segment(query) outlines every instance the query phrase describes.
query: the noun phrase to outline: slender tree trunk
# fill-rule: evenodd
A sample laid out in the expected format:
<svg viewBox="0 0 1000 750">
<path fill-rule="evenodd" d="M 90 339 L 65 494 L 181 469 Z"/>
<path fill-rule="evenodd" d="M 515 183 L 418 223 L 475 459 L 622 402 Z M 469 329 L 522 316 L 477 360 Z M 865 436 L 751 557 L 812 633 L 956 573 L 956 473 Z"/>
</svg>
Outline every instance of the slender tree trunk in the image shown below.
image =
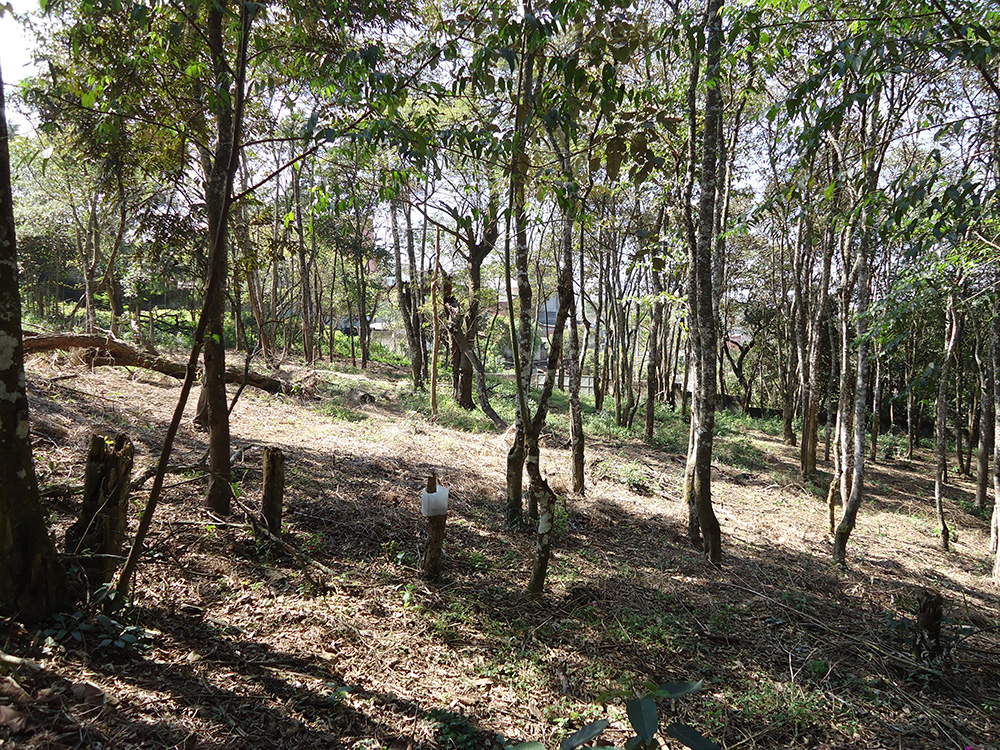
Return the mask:
<svg viewBox="0 0 1000 750">
<path fill-rule="evenodd" d="M 569 391 L 571 447 L 573 480 L 572 487 L 574 492 L 582 494 L 585 490 L 585 442 L 580 395 L 582 376 L 581 349 L 579 338 L 578 313 L 578 297 L 571 285 L 570 294 L 569 327 L 566 356 L 563 361 L 568 361 L 569 373 Z"/>
<path fill-rule="evenodd" d="M 986 509 L 989 484 L 989 462 L 990 454 L 994 449 L 995 429 L 994 410 L 994 374 L 992 368 L 992 362 L 988 360 L 990 353 L 981 351 L 982 341 L 977 348 L 977 362 L 979 373 L 980 397 L 979 437 L 977 449 L 977 469 L 976 508 L 981 511 Z"/>
<path fill-rule="evenodd" d="M 991 331 L 993 403 L 994 407 L 993 478 L 994 504 L 991 522 L 991 532 L 990 551 L 995 555 L 992 573 L 995 580 L 1000 580 L 1000 291 L 996 291 L 996 284 L 1000 282 L 1000 271 L 996 271 L 993 299 L 993 318 Z"/>
<path fill-rule="evenodd" d="M 866 428 L 869 415 L 867 400 L 869 382 L 869 332 L 868 312 L 870 300 L 870 274 L 868 252 L 872 230 L 867 229 L 859 245 L 857 263 L 857 287 L 858 295 L 856 313 L 857 363 L 857 376 L 855 388 L 854 422 L 853 427 L 853 474 L 848 498 L 834 537 L 833 559 L 842 566 L 846 565 L 846 547 L 856 522 L 856 517 L 864 496 L 864 474 L 867 439 Z"/>
<path fill-rule="evenodd" d="M 210 303 L 208 314 L 208 328 L 204 348 L 205 377 L 203 386 L 208 410 L 210 437 L 210 479 L 206 503 L 214 512 L 224 515 L 229 513 L 231 498 L 230 428 L 228 404 L 225 383 L 225 352 L 224 331 L 225 295 L 224 288 Z M 236 131 L 231 96 L 215 97 L 217 104 L 217 141 L 205 189 L 210 248 L 209 253 L 209 273 L 223 280 L 227 279 L 229 219 L 229 197 L 235 173 L 234 149 L 241 134 Z M 224 7 L 214 5 L 208 12 L 208 36 L 216 79 L 221 89 L 230 92 L 232 88 L 229 64 L 226 59 L 224 36 Z"/>
<path fill-rule="evenodd" d="M 872 408 L 871 440 L 870 441 L 870 459 L 873 464 L 877 463 L 877 456 L 878 442 L 880 434 L 881 420 L 881 407 L 883 387 L 883 381 L 882 368 L 883 358 L 880 351 L 875 351 L 875 358 L 874 389 L 873 393 Z"/>
<path fill-rule="evenodd" d="M 948 298 L 947 319 L 947 328 L 941 366 L 938 377 L 938 388 L 935 412 L 936 462 L 934 493 L 936 512 L 939 524 L 941 548 L 948 552 L 950 533 L 946 520 L 944 508 L 944 493 L 945 475 L 947 464 L 946 446 L 947 430 L 946 422 L 947 416 L 947 387 L 951 366 L 960 333 L 960 322 L 954 293 L 950 293 Z M 960 428 L 956 422 L 956 432 Z"/>
<path fill-rule="evenodd" d="M 708 34 L 706 56 L 706 78 L 710 83 L 706 94 L 697 240 L 691 247 L 692 274 L 694 294 L 689 302 L 692 320 L 697 331 L 697 337 L 693 348 L 696 361 L 691 440 L 688 458 L 691 477 L 685 491 L 689 494 L 689 504 L 696 507 L 706 555 L 713 564 L 719 565 L 722 559 L 721 530 L 712 505 L 711 488 L 711 462 L 713 446 L 717 382 L 715 365 L 717 324 L 713 308 L 713 235 L 717 197 L 718 157 L 722 132 L 722 96 L 719 78 L 722 42 L 721 0 L 708 0 Z"/>
<path fill-rule="evenodd" d="M 644 438 L 648 442 L 653 441 L 655 422 L 655 408 L 658 380 L 658 370 L 660 363 L 659 349 L 663 314 L 662 285 L 659 273 L 654 266 L 649 271 L 654 296 L 649 343 L 649 355 L 647 364 L 645 426 Z"/>
<path fill-rule="evenodd" d="M 530 418 L 527 399 L 532 367 L 533 310 L 532 293 L 528 271 L 529 261 L 527 214 L 526 202 L 528 118 L 532 105 L 534 55 L 528 48 L 528 40 L 522 39 L 517 98 L 515 109 L 515 140 L 510 172 L 510 206 L 514 221 L 515 263 L 519 308 L 517 321 L 515 325 L 513 300 L 509 282 L 507 286 L 509 320 L 517 392 L 515 437 L 507 456 L 506 477 L 507 500 L 505 514 L 508 525 L 520 524 L 523 511 L 523 477 Z M 509 237 L 509 221 L 505 244 L 505 262 L 508 281 L 510 277 Z"/>
<path fill-rule="evenodd" d="M 300 170 L 292 169 L 293 198 L 295 205 L 295 224 L 297 239 L 297 258 L 299 263 L 300 291 L 300 309 L 303 343 L 304 358 L 307 363 L 313 363 L 315 358 L 315 350 L 313 338 L 314 325 L 313 320 L 312 297 L 310 271 L 307 255 L 307 250 L 305 238 L 305 227 L 302 208 L 301 182 L 302 176 Z"/>
</svg>

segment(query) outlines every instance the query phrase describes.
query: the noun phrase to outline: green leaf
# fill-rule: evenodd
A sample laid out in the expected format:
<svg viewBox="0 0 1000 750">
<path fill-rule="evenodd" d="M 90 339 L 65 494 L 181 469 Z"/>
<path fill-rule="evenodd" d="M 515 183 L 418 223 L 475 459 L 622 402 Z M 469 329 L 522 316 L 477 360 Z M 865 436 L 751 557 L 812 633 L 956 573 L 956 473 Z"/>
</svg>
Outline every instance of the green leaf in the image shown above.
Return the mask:
<svg viewBox="0 0 1000 750">
<path fill-rule="evenodd" d="M 661 684 L 656 690 L 651 692 L 653 697 L 679 698 L 690 693 L 697 692 L 701 690 L 703 686 L 703 679 L 696 682 L 669 682 Z"/>
<path fill-rule="evenodd" d="M 613 182 L 617 180 L 624 154 L 624 139 L 616 136 L 610 139 L 607 145 L 606 160 L 606 168 L 609 181 Z"/>
<path fill-rule="evenodd" d="M 541 743 L 535 742 L 527 742 L 512 746 L 506 746 L 505 750 L 547 750 Z"/>
<path fill-rule="evenodd" d="M 673 723 L 666 728 L 666 733 L 671 737 L 679 741 L 685 746 L 694 750 L 721 750 L 720 746 L 706 738 L 693 728 L 687 725 L 679 723 Z"/>
<path fill-rule="evenodd" d="M 560 745 L 560 750 L 574 750 L 596 738 L 609 726 L 609 722 L 604 719 L 600 719 L 585 726 L 567 737 Z"/>
<path fill-rule="evenodd" d="M 654 699 L 650 697 L 645 697 L 641 699 L 634 699 L 627 702 L 626 707 L 627 716 L 635 732 L 642 742 L 648 745 L 652 740 L 658 729 L 658 718 L 656 705 Z"/>
</svg>

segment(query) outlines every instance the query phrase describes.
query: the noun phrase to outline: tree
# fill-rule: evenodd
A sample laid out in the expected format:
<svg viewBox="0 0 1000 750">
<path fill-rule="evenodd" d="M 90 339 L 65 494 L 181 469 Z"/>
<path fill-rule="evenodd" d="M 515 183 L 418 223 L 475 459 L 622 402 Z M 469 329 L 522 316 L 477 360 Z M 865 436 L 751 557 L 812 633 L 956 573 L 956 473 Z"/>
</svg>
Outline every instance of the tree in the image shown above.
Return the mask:
<svg viewBox="0 0 1000 750">
<path fill-rule="evenodd" d="M 28 406 L 25 385 L 16 235 L 14 219 L 8 132 L 2 74 L 0 72 L 0 485 L 5 489 L 0 495 L 0 607 L 7 614 L 30 620 L 38 619 L 62 608 L 67 599 L 64 573 L 45 525 L 32 454 Z"/>
<path fill-rule="evenodd" d="M 722 0 L 707 0 L 708 30 L 705 53 L 707 91 L 705 101 L 697 230 L 689 208 L 694 185 L 696 126 L 695 97 L 700 68 L 701 50 L 692 49 L 692 65 L 688 101 L 689 135 L 689 167 L 685 206 L 690 255 L 689 302 L 695 370 L 690 439 L 685 477 L 685 496 L 691 509 L 689 531 L 692 542 L 703 548 L 710 561 L 718 565 L 722 560 L 721 530 L 712 505 L 711 486 L 711 469 L 717 388 L 716 354 L 718 325 L 713 302 L 713 262 L 715 245 L 719 154 L 722 136 L 722 111 L 723 103 L 720 77 L 723 35 L 722 26 Z"/>
</svg>

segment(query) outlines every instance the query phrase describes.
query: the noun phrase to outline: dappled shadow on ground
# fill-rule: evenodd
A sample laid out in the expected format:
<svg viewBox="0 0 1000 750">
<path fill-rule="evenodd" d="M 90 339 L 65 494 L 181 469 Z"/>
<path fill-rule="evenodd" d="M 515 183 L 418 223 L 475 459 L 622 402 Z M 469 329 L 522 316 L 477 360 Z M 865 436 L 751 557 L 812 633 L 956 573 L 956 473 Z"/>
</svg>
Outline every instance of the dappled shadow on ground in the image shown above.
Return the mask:
<svg viewBox="0 0 1000 750">
<path fill-rule="evenodd" d="M 260 446 L 277 444 L 287 452 L 284 541 L 325 568 L 319 592 L 286 550 L 255 538 L 240 516 L 215 520 L 200 509 L 200 479 L 178 479 L 164 496 L 136 591 L 137 618 L 152 634 L 146 656 L 113 662 L 84 651 L 66 651 L 57 659 L 60 672 L 97 683 L 118 702 L 89 709 L 67 704 L 72 721 L 51 747 L 75 731 L 80 748 L 111 744 L 151 747 L 383 747 L 398 748 L 501 747 L 500 735 L 555 744 L 566 732 L 602 714 L 613 720 L 607 740 L 625 742 L 625 723 L 620 701 L 601 706 L 602 693 L 644 681 L 706 679 L 704 693 L 660 706 L 663 717 L 690 723 L 728 747 L 929 748 L 989 744 L 996 727 L 997 595 L 958 580 L 955 559 L 929 549 L 917 552 L 918 564 L 860 542 L 847 573 L 831 566 L 821 538 L 808 548 L 725 530 L 726 564 L 716 570 L 686 543 L 686 532 L 664 482 L 641 498 L 621 485 L 562 500 L 557 517 L 557 548 L 544 601 L 524 598 L 534 534 L 504 525 L 497 467 L 457 459 L 463 453 L 367 450 L 363 440 L 310 447 L 272 431 L 240 439 L 236 475 L 242 502 L 260 497 Z M 426 525 L 419 514 L 419 490 L 431 470 L 449 477 L 452 493 L 444 573 L 437 582 L 424 581 L 418 571 Z M 930 664 L 914 661 L 909 646 L 916 596 L 924 585 L 942 589 L 946 598 L 945 641 L 953 646 L 945 659 Z M 719 496 L 754 491 L 755 510 L 733 503 L 733 513 L 764 512 L 775 477 L 721 468 Z M 153 443 L 166 424 L 133 404 L 115 407 Z M 680 471 L 680 462 L 644 446 L 634 452 L 658 471 Z M 74 401 L 66 420 L 99 422 L 100 407 Z M 822 519 L 821 499 L 803 490 L 800 505 Z M 298 419 L 290 399 L 269 404 L 275 415 Z M 870 506 L 887 514 L 906 509 L 890 498 Z M 181 450 L 202 451 L 202 436 L 191 432 Z M 53 678 L 41 677 L 27 685 L 36 696 Z M 502 447 L 493 445 L 493 461 L 502 462 Z M 774 456 L 791 465 L 787 454 L 774 447 Z"/>
</svg>

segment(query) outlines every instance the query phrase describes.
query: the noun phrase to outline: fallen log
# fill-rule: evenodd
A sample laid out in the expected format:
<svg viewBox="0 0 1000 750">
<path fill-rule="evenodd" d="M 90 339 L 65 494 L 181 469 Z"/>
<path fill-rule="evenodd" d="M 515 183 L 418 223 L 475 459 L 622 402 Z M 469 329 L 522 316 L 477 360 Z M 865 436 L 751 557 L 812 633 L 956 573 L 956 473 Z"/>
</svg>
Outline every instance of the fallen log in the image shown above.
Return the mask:
<svg viewBox="0 0 1000 750">
<path fill-rule="evenodd" d="M 118 339 L 94 335 L 63 333 L 43 334 L 26 332 L 24 336 L 24 353 L 43 352 L 55 350 L 84 349 L 93 352 L 86 360 L 94 366 L 132 366 L 155 371 L 180 380 L 184 379 L 186 368 L 184 364 L 141 351 Z M 231 365 L 226 372 L 226 383 L 246 384 L 271 393 L 287 393 L 291 388 L 281 380 Z"/>
</svg>

